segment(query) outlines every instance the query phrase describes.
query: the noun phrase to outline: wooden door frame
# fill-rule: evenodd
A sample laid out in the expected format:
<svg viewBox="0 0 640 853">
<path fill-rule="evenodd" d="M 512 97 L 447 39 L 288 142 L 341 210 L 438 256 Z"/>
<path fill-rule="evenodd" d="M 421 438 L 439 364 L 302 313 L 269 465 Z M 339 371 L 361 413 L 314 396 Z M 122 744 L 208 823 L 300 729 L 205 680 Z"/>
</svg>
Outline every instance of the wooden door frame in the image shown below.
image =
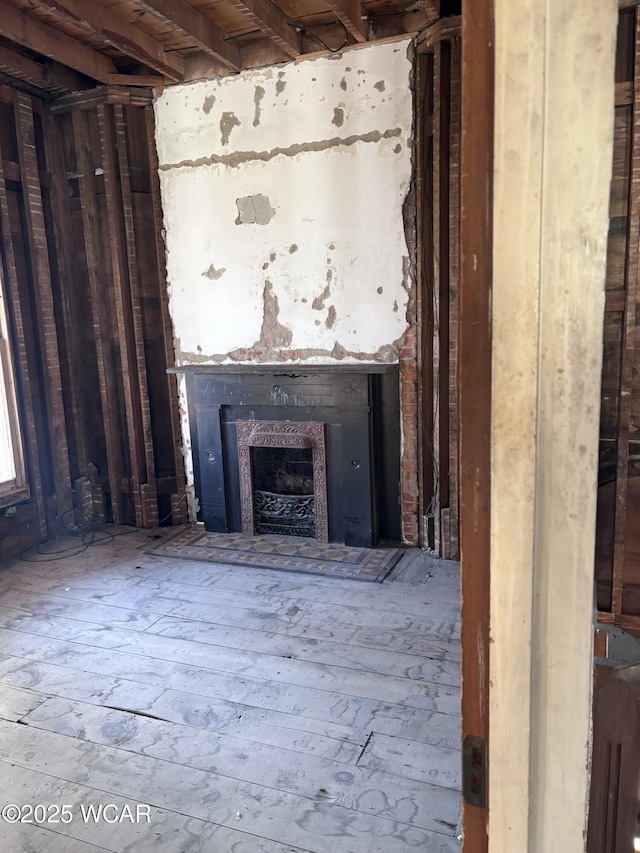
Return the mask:
<svg viewBox="0 0 640 853">
<path fill-rule="evenodd" d="M 459 385 L 461 607 L 462 617 L 462 740 L 467 749 L 475 747 L 477 768 L 476 805 L 470 804 L 467 793 L 463 802 L 464 853 L 487 853 L 489 722 L 490 510 L 491 350 L 492 341 L 490 315 L 492 272 L 493 119 L 494 115 L 493 0 L 474 0 L 463 4 L 461 68 L 460 274 Z"/>
<path fill-rule="evenodd" d="M 594 545 L 599 393 L 613 112 L 616 0 L 586 0 L 578 15 L 571 0 L 467 0 L 463 7 L 462 56 L 460 383 L 463 738 L 475 737 L 475 771 L 469 774 L 477 805 L 464 802 L 464 853 L 540 853 L 551 849 L 583 853 L 587 803 L 591 686 Z"/>
</svg>

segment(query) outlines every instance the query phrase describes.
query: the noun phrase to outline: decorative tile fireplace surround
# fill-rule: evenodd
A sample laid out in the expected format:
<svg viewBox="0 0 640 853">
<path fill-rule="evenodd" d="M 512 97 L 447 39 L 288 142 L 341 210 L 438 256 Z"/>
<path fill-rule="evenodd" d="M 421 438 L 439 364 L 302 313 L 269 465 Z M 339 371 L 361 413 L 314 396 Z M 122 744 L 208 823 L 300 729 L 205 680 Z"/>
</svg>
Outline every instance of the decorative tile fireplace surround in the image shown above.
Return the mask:
<svg viewBox="0 0 640 853">
<path fill-rule="evenodd" d="M 171 370 L 186 374 L 188 408 L 194 464 L 195 487 L 200 507 L 199 518 L 211 532 L 284 532 L 352 546 L 373 547 L 380 541 L 401 541 L 400 478 L 400 425 L 397 365 L 301 366 L 282 368 L 274 365 L 214 366 L 196 365 Z M 295 517 L 300 519 L 299 528 L 292 526 Z"/>
</svg>

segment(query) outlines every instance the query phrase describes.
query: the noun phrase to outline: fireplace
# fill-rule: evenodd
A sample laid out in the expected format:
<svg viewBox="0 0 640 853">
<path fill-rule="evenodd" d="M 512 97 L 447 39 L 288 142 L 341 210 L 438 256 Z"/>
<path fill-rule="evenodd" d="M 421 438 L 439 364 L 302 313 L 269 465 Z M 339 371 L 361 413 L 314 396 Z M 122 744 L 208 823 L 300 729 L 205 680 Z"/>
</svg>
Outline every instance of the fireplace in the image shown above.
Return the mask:
<svg viewBox="0 0 640 853">
<path fill-rule="evenodd" d="M 328 542 L 326 464 L 324 424 L 320 423 L 261 421 L 236 422 L 240 484 L 240 497 L 243 533 L 291 535 L 318 539 L 323 542 Z"/>
<path fill-rule="evenodd" d="M 400 480 L 400 425 L 397 365 L 295 365 L 295 369 L 266 365 L 191 366 L 175 369 L 186 374 L 187 400 L 199 516 L 208 531 L 301 536 L 361 547 L 373 547 L 380 541 L 401 541 Z"/>
</svg>

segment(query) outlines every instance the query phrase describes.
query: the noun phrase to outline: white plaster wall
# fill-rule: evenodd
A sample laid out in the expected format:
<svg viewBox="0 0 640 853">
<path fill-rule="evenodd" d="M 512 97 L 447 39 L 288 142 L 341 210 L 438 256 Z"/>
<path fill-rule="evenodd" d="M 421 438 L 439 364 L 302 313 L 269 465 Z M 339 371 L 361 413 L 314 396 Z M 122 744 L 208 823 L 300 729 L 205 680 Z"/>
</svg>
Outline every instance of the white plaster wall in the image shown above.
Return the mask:
<svg viewBox="0 0 640 853">
<path fill-rule="evenodd" d="M 408 39 L 325 57 L 167 89 L 156 102 L 156 124 L 165 226 L 168 279 L 178 365 L 197 362 L 305 360 L 328 362 L 332 359 L 394 361 L 407 324 L 406 311 L 410 286 L 402 213 L 411 178 L 412 93 Z M 265 196 L 270 213 L 259 222 L 238 224 L 238 199 Z"/>
</svg>

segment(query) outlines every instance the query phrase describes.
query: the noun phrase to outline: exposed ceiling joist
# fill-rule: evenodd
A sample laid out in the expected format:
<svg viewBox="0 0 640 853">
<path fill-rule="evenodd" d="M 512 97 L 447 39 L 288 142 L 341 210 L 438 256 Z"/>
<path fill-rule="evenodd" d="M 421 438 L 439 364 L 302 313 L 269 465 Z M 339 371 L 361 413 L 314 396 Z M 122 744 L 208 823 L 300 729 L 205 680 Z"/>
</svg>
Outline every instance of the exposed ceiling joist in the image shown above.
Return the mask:
<svg viewBox="0 0 640 853">
<path fill-rule="evenodd" d="M 236 71 L 240 69 L 240 56 L 238 47 L 225 39 L 224 31 L 208 18 L 184 0 L 137 0 L 137 6 L 144 10 L 181 35 L 191 40 L 203 51 L 213 56 L 231 70 Z"/>
<path fill-rule="evenodd" d="M 290 57 L 297 58 L 302 54 L 302 42 L 301 35 L 290 23 L 286 15 L 268 0 L 229 0 L 232 6 L 239 11 Z"/>
<path fill-rule="evenodd" d="M 353 38 L 359 43 L 363 43 L 367 41 L 369 37 L 369 28 L 368 17 L 364 13 L 361 0 L 325 0 L 326 3 Z"/>
<path fill-rule="evenodd" d="M 79 27 L 88 33 L 96 36 L 124 54 L 148 66 L 172 80 L 179 81 L 184 80 L 184 71 L 182 58 L 179 54 L 166 52 L 159 41 L 133 25 L 114 11 L 87 0 L 31 0 L 34 5 L 51 10 L 57 15 Z"/>
<path fill-rule="evenodd" d="M 23 81 L 35 87 L 56 93 L 61 93 L 81 89 L 86 82 L 83 77 L 65 66 L 48 59 L 44 62 L 40 62 L 16 52 L 5 46 L 0 45 L 0 72 Z"/>
<path fill-rule="evenodd" d="M 96 80 L 107 83 L 109 74 L 115 73 L 116 69 L 110 58 L 24 13 L 0 0 L 0 34 L 8 39 L 43 55 L 56 60 Z"/>
</svg>

